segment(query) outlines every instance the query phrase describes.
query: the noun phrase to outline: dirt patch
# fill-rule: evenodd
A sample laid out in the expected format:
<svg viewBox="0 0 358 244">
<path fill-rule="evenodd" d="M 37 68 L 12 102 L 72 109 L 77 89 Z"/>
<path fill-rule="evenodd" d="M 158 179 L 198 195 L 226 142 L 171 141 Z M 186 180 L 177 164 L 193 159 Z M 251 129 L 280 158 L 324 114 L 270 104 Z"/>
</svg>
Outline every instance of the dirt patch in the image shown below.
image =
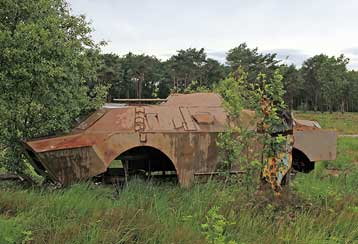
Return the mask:
<svg viewBox="0 0 358 244">
<path fill-rule="evenodd" d="M 351 172 L 351 170 L 349 169 L 344 169 L 332 168 L 328 168 L 324 170 L 325 174 L 326 175 L 322 178 L 324 178 L 328 176 L 339 177 L 341 175 L 345 175 L 345 176 L 350 174 Z M 354 164 L 358 165 L 358 162 L 352 162 L 352 164 Z"/>
<path fill-rule="evenodd" d="M 11 218 L 16 216 L 16 211 L 13 209 L 9 207 L 5 206 L 6 207 L 0 207 L 0 215 L 5 218 Z"/>
<path fill-rule="evenodd" d="M 325 169 L 325 172 L 328 173 L 326 174 L 331 176 L 338 177 L 342 172 L 342 171 L 338 169 Z"/>
</svg>

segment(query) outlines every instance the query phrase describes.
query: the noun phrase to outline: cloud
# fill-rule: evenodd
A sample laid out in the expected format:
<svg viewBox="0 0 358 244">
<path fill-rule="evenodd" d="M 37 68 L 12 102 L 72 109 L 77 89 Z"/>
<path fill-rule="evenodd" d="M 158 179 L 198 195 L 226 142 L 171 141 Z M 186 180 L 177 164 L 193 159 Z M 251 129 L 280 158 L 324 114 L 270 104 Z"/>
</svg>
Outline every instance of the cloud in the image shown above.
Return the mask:
<svg viewBox="0 0 358 244">
<path fill-rule="evenodd" d="M 226 61 L 226 57 L 227 51 L 221 51 L 211 50 L 207 50 L 207 55 L 208 57 L 216 60 L 220 62 L 221 63 L 225 63 Z"/>
<path fill-rule="evenodd" d="M 304 61 L 310 57 L 310 56 L 303 51 L 304 50 L 296 49 L 292 49 L 286 48 L 288 49 L 276 49 L 264 50 L 263 53 L 276 53 L 277 55 L 277 59 L 281 60 L 286 64 L 293 64 L 299 67 L 301 66 Z"/>
<path fill-rule="evenodd" d="M 350 47 L 352 48 L 347 48 L 342 50 L 343 53 L 347 55 L 351 55 L 358 56 L 358 47 Z"/>
</svg>

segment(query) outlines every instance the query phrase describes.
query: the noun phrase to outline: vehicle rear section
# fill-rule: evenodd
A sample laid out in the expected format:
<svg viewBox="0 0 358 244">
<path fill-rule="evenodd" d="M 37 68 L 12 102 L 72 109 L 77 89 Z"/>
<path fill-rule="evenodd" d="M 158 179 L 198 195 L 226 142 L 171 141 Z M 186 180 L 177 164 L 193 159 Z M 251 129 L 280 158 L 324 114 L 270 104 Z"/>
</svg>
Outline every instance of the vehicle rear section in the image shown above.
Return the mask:
<svg viewBox="0 0 358 244">
<path fill-rule="evenodd" d="M 337 133 L 336 131 L 321 129 L 318 123 L 314 121 L 309 121 L 297 120 L 294 129 L 294 147 L 292 152 L 293 160 L 293 168 L 297 171 L 307 173 L 313 170 L 315 165 L 315 162 L 319 161 L 330 160 L 336 160 L 337 137 Z"/>
</svg>

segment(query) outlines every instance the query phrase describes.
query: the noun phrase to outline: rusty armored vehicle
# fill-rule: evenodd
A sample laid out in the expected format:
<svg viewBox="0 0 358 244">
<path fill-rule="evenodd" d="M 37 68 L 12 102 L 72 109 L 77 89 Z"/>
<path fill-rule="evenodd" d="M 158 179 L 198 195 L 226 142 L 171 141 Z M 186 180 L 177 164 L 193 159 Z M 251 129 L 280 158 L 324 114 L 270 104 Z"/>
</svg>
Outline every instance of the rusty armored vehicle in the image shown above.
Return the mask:
<svg viewBox="0 0 358 244">
<path fill-rule="evenodd" d="M 214 93 L 195 93 L 191 94 L 173 94 L 164 100 L 148 100 L 148 102 L 156 101 L 161 104 L 143 104 L 143 100 L 132 100 L 117 104 L 108 104 L 95 112 L 82 122 L 69 134 L 50 138 L 41 138 L 24 142 L 24 146 L 33 166 L 38 173 L 62 185 L 66 185 L 100 175 L 126 177 L 139 172 L 146 175 L 175 175 L 182 186 L 189 186 L 197 176 L 214 174 L 218 163 L 218 148 L 216 142 L 218 133 L 222 132 L 227 128 L 228 120 L 228 115 L 222 105 L 222 98 Z M 313 121 L 294 120 L 293 131 L 294 142 L 292 152 L 292 167 L 296 170 L 302 172 L 308 172 L 314 169 L 315 161 L 326 160 L 334 160 L 336 156 L 336 132 L 321 129 L 318 123 Z M 255 129 L 256 125 L 249 122 L 253 111 L 243 111 L 242 123 L 248 123 L 248 127 Z M 119 167 L 111 167 L 117 161 Z"/>
</svg>

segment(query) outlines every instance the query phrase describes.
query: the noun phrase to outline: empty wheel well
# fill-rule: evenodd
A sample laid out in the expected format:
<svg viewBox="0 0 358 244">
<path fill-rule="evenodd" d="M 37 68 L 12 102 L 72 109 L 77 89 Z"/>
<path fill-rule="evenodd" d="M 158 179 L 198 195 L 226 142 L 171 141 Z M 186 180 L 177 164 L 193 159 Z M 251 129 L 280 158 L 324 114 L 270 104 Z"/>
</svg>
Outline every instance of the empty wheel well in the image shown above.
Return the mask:
<svg viewBox="0 0 358 244">
<path fill-rule="evenodd" d="M 115 176 L 115 175 L 124 176 L 138 175 L 141 176 L 149 176 L 165 178 L 171 177 L 177 179 L 177 171 L 174 164 L 170 158 L 166 154 L 160 150 L 156 148 L 148 146 L 138 146 L 129 149 L 123 152 L 114 159 L 109 166 L 105 174 Z"/>
<path fill-rule="evenodd" d="M 295 148 L 294 147 L 292 151 L 293 165 L 293 169 L 294 169 L 300 172 L 308 173 L 314 169 L 315 162 L 309 160 L 309 158 L 301 151 Z"/>
</svg>

